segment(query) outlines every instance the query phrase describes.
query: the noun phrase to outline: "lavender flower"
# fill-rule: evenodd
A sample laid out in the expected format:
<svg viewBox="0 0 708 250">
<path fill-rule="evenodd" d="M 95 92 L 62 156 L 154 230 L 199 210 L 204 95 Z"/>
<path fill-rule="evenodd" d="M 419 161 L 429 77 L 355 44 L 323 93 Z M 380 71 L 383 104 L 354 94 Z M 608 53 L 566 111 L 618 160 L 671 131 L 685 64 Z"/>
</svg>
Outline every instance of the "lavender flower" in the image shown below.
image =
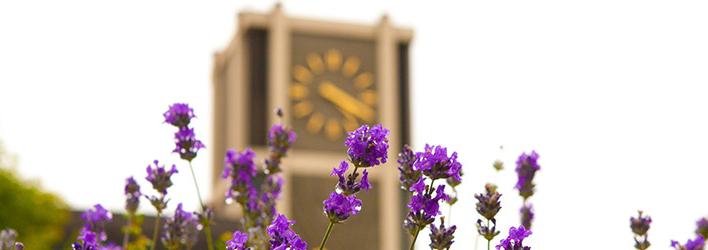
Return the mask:
<svg viewBox="0 0 708 250">
<path fill-rule="evenodd" d="M 193 128 L 184 127 L 180 127 L 178 131 L 175 134 L 175 148 L 172 153 L 178 153 L 182 159 L 187 161 L 191 161 L 197 156 L 197 152 L 201 149 L 205 148 L 204 144 L 196 138 Z"/>
<path fill-rule="evenodd" d="M 335 192 L 331 192 L 330 197 L 323 202 L 324 206 L 324 212 L 332 223 L 340 223 L 345 221 L 351 216 L 358 214 L 361 210 L 362 206 L 362 202 L 353 195 L 349 196 Z"/>
<path fill-rule="evenodd" d="M 407 191 L 411 188 L 411 186 L 419 180 L 422 174 L 420 171 L 416 171 L 414 167 L 418 160 L 417 156 L 408 145 L 403 145 L 403 152 L 399 153 L 397 162 L 400 164 L 398 168 L 399 172 L 399 179 L 401 183 L 401 188 Z"/>
<path fill-rule="evenodd" d="M 184 103 L 176 103 L 169 106 L 169 109 L 163 115 L 165 119 L 165 122 L 177 127 L 185 127 L 189 125 L 191 119 L 195 117 L 193 110 L 188 104 Z"/>
<path fill-rule="evenodd" d="M 24 244 L 20 242 L 15 242 L 14 249 L 17 250 L 24 250 Z"/>
<path fill-rule="evenodd" d="M 243 151 L 238 153 L 233 150 L 229 150 L 226 154 L 226 166 L 221 177 L 225 179 L 231 178 L 231 186 L 226 194 L 227 203 L 231 200 L 235 200 L 247 208 L 254 209 L 257 202 L 258 194 L 253 185 L 253 179 L 257 173 L 255 163 L 253 159 L 255 156 L 255 152 L 248 148 Z"/>
<path fill-rule="evenodd" d="M 289 220 L 283 214 L 278 214 L 272 224 L 267 228 L 267 232 L 270 239 L 271 250 L 307 250 L 307 243 L 300 238 L 289 226 L 294 225 L 294 221 Z"/>
<path fill-rule="evenodd" d="M 496 191 L 496 187 L 492 184 L 485 184 L 485 194 L 480 193 L 475 195 L 475 197 L 478 201 L 476 204 L 476 209 L 478 213 L 488 220 L 492 220 L 501 209 L 500 200 L 501 194 Z"/>
<path fill-rule="evenodd" d="M 288 150 L 295 141 L 296 139 L 296 133 L 291 129 L 287 127 L 282 125 L 277 124 L 272 126 L 268 133 L 268 143 L 270 154 L 269 158 L 265 160 L 266 170 L 268 174 L 277 173 L 281 171 L 280 167 L 280 163 L 283 157 L 286 156 Z"/>
<path fill-rule="evenodd" d="M 169 249 L 182 249 L 184 248 L 189 249 L 196 243 L 199 231 L 199 223 L 196 217 L 191 213 L 183 211 L 182 204 L 181 202 L 176 208 L 174 216 L 165 220 L 164 229 L 164 233 L 161 238 L 163 244 Z"/>
<path fill-rule="evenodd" d="M 422 176 L 416 184 L 412 185 L 410 191 L 415 192 L 408 204 L 409 212 L 404 222 L 404 227 L 408 230 L 410 234 L 414 236 L 421 230 L 434 221 L 435 217 L 440 214 L 439 207 L 439 200 L 447 200 L 450 198 L 444 193 L 445 185 L 440 185 L 434 188 L 424 183 L 425 178 Z M 435 196 L 432 195 L 434 191 Z"/>
<path fill-rule="evenodd" d="M 637 218 L 631 217 L 630 220 L 630 227 L 632 231 L 635 235 L 634 237 L 635 243 L 635 248 L 641 250 L 647 249 L 652 244 L 648 241 L 648 237 L 647 233 L 650 228 L 650 225 L 652 221 L 651 217 L 647 216 L 643 216 L 643 211 L 639 210 Z"/>
<path fill-rule="evenodd" d="M 539 155 L 534 151 L 532 151 L 531 154 L 522 153 L 519 157 L 516 163 L 516 171 L 518 175 L 518 180 L 516 184 L 515 188 L 519 190 L 519 193 L 525 200 L 532 195 L 533 195 L 534 191 L 535 184 L 532 183 L 536 172 L 541 169 L 537 162 Z"/>
<path fill-rule="evenodd" d="M 367 191 L 372 187 L 368 180 L 368 172 L 364 170 L 360 181 L 357 181 L 359 174 L 355 171 L 345 177 L 344 175 L 349 167 L 349 164 L 345 161 L 341 161 L 339 167 L 334 167 L 330 175 L 331 176 L 336 175 L 338 178 L 338 182 L 336 188 L 337 192 L 346 195 L 354 195 L 363 189 Z"/>
<path fill-rule="evenodd" d="M 272 175 L 268 175 L 263 183 L 262 188 L 261 201 L 263 205 L 263 214 L 269 218 L 272 218 L 276 213 L 276 202 L 279 198 L 282 190 L 283 180 L 282 176 Z"/>
<path fill-rule="evenodd" d="M 532 234 L 531 230 L 526 230 L 523 226 L 519 226 L 519 229 L 512 227 L 509 230 L 509 234 L 507 238 L 500 241 L 500 244 L 495 247 L 498 250 L 504 249 L 505 250 L 530 250 L 531 248 L 527 246 L 523 246 L 523 240 Z"/>
<path fill-rule="evenodd" d="M 112 221 L 112 214 L 98 203 L 94 207 L 89 209 L 85 212 L 81 214 L 81 218 L 85 222 L 84 226 L 82 230 L 94 233 L 98 237 L 98 241 L 102 242 L 108 239 L 105 232 L 105 223 Z"/>
<path fill-rule="evenodd" d="M 126 184 L 124 189 L 124 193 L 126 198 L 126 203 L 125 208 L 128 214 L 135 214 L 139 206 L 140 198 L 141 194 L 140 187 L 133 177 L 126 178 Z"/>
<path fill-rule="evenodd" d="M 153 188 L 161 194 L 166 196 L 167 192 L 167 189 L 172 186 L 173 183 L 170 179 L 173 174 L 178 172 L 175 165 L 172 165 L 171 170 L 166 170 L 164 165 L 160 166 L 158 160 L 154 160 L 153 164 L 155 165 L 155 168 L 152 168 L 152 165 L 148 165 L 146 169 L 148 176 L 147 174 L 146 180 L 150 182 Z"/>
<path fill-rule="evenodd" d="M 233 234 L 232 239 L 226 241 L 226 249 L 229 250 L 244 250 L 251 249 L 247 247 L 248 235 L 248 234 L 239 231 L 235 231 Z"/>
<path fill-rule="evenodd" d="M 431 146 L 426 144 L 424 152 L 417 153 L 418 160 L 415 165 L 415 169 L 422 171 L 423 174 L 427 176 L 432 180 L 441 179 L 452 177 L 454 182 L 461 182 L 461 175 L 460 173 L 462 166 L 457 160 L 457 153 L 453 152 L 449 157 L 447 154 L 447 148 L 440 146 Z"/>
<path fill-rule="evenodd" d="M 439 227 L 436 227 L 433 223 L 430 228 L 431 232 L 429 236 L 431 241 L 430 245 L 431 249 L 438 249 L 440 250 L 445 249 L 449 249 L 454 242 L 454 233 L 456 230 L 456 226 L 452 226 L 446 228 L 444 224 L 444 217 L 440 218 L 441 223 Z"/>
<path fill-rule="evenodd" d="M 690 239 L 684 244 L 683 245 L 676 241 L 672 240 L 671 242 L 671 246 L 673 247 L 677 250 L 703 250 L 705 247 L 705 242 L 703 237 L 699 235 L 693 240 Z"/>
<path fill-rule="evenodd" d="M 708 217 L 703 217 L 705 218 L 702 218 L 696 222 L 697 227 L 695 232 L 697 233 L 695 234 L 701 235 L 704 239 L 708 238 Z"/>
<path fill-rule="evenodd" d="M 531 230 L 531 226 L 535 215 L 534 210 L 532 204 L 528 203 L 530 204 L 525 204 L 521 207 L 520 211 L 521 217 L 521 222 L 524 227 Z"/>
<path fill-rule="evenodd" d="M 78 241 L 72 244 L 72 249 L 75 250 L 98 250 L 99 246 L 97 242 L 96 241 L 96 234 L 93 232 L 83 229 L 82 229 L 79 235 L 78 240 Z"/>
<path fill-rule="evenodd" d="M 381 124 L 380 124 L 372 127 L 365 125 L 363 125 L 355 131 L 349 132 L 348 136 L 345 140 L 345 144 L 348 148 L 347 153 L 351 162 L 358 167 L 363 167 L 363 168 L 376 166 L 387 161 L 388 139 L 389 129 L 383 128 Z"/>
</svg>

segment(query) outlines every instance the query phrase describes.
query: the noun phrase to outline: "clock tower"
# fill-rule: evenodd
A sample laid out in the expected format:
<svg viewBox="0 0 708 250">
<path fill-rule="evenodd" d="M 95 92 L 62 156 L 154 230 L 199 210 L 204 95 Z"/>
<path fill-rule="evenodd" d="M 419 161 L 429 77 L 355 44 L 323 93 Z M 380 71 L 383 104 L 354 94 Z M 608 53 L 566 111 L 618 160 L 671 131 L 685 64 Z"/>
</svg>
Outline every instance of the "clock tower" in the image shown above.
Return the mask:
<svg viewBox="0 0 708 250">
<path fill-rule="evenodd" d="M 328 176 L 332 168 L 346 157 L 343 141 L 347 131 L 351 131 L 363 124 L 382 124 L 391 131 L 388 163 L 371 170 L 370 178 L 374 188 L 359 195 L 363 202 L 362 212 L 335 229 L 328 243 L 329 249 L 352 249 L 353 245 L 360 249 L 403 249 L 409 240 L 402 226 L 405 213 L 406 194 L 399 188 L 396 158 L 403 144 L 410 143 L 409 110 L 408 49 L 412 38 L 412 30 L 394 27 L 385 15 L 374 25 L 366 25 L 314 20 L 286 16 L 278 4 L 270 13 L 239 13 L 236 35 L 226 48 L 215 55 L 213 78 L 214 109 L 213 164 L 213 203 L 219 215 L 238 217 L 239 210 L 220 199 L 228 184 L 220 178 L 224 154 L 228 148 L 242 149 L 250 146 L 261 158 L 267 154 L 266 135 L 268 127 L 279 121 L 273 111 L 277 108 L 283 108 L 285 123 L 294 128 L 298 138 L 283 163 L 284 192 L 277 209 L 296 221 L 295 230 L 312 246 L 318 245 L 329 221 L 323 213 L 322 203 L 335 188 L 336 178 Z"/>
</svg>

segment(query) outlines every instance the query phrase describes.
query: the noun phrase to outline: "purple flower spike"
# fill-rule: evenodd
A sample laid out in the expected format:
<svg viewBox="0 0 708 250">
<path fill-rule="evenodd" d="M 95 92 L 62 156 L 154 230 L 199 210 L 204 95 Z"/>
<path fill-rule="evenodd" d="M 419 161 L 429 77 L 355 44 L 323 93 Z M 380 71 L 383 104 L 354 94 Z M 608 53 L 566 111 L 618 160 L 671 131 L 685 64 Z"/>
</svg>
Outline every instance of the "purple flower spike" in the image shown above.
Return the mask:
<svg viewBox="0 0 708 250">
<path fill-rule="evenodd" d="M 641 250 L 648 249 L 651 245 L 648 239 L 648 235 L 647 233 L 650 228 L 650 225 L 652 221 L 651 217 L 647 216 L 644 216 L 643 211 L 639 210 L 637 218 L 631 217 L 630 220 L 630 227 L 632 231 L 635 234 L 634 238 L 635 242 L 635 248 Z"/>
<path fill-rule="evenodd" d="M 229 250 L 246 250 L 250 248 L 247 248 L 248 235 L 245 233 L 239 231 L 235 231 L 232 236 L 231 240 L 226 241 L 226 249 Z"/>
<path fill-rule="evenodd" d="M 454 182 L 461 182 L 461 171 L 462 165 L 457 160 L 457 153 L 453 152 L 449 157 L 447 154 L 447 148 L 440 146 L 435 146 L 425 145 L 425 151 L 417 153 L 418 160 L 415 165 L 415 170 L 423 171 L 421 172 L 432 180 L 443 179 L 451 177 Z"/>
<path fill-rule="evenodd" d="M 105 232 L 105 224 L 112 220 L 112 214 L 102 206 L 100 204 L 96 204 L 94 207 L 89 209 L 85 212 L 81 214 L 81 218 L 85 222 L 84 226 L 82 230 L 89 232 L 93 232 L 94 236 L 98 236 L 98 241 L 102 242 L 108 239 Z"/>
<path fill-rule="evenodd" d="M 253 185 L 253 178 L 256 176 L 257 172 L 254 160 L 255 152 L 249 148 L 248 148 L 243 151 L 238 153 L 233 150 L 229 150 L 226 154 L 225 161 L 226 165 L 222 176 L 224 179 L 231 178 L 231 186 L 226 195 L 227 200 L 234 199 L 245 206 L 250 201 L 251 205 L 249 207 L 253 208 L 257 199 L 258 194 Z"/>
<path fill-rule="evenodd" d="M 17 232 L 13 229 L 4 229 L 0 230 L 0 249 L 10 249 L 15 245 L 17 236 Z"/>
<path fill-rule="evenodd" d="M 533 179 L 537 171 L 541 169 L 537 162 L 539 155 L 534 151 L 532 151 L 531 154 L 522 153 L 519 157 L 516 163 L 516 171 L 518 175 L 518 180 L 516 184 L 515 188 L 519 190 L 520 195 L 526 200 L 529 197 L 533 195 L 534 191 L 535 184 L 533 184 Z"/>
<path fill-rule="evenodd" d="M 521 218 L 522 225 L 526 228 L 531 229 L 532 223 L 535 216 L 534 210 L 532 204 L 528 203 L 530 204 L 524 204 L 521 208 L 520 210 Z"/>
<path fill-rule="evenodd" d="M 197 217 L 191 213 L 184 211 L 182 207 L 182 203 L 179 203 L 175 211 L 174 216 L 165 220 L 164 229 L 164 233 L 161 238 L 163 244 L 169 249 L 191 249 L 194 244 L 196 243 L 199 231 L 199 223 Z"/>
<path fill-rule="evenodd" d="M 135 214 L 139 206 L 140 198 L 141 196 L 140 187 L 133 177 L 126 178 L 126 183 L 124 191 L 126 202 L 125 208 L 128 214 Z"/>
<path fill-rule="evenodd" d="M 401 188 L 405 190 L 410 190 L 411 186 L 417 182 L 420 178 L 422 173 L 413 168 L 418 160 L 417 156 L 408 145 L 403 145 L 403 152 L 399 153 L 397 162 L 400 164 L 398 168 L 399 172 L 399 179 L 401 183 Z"/>
<path fill-rule="evenodd" d="M 671 246 L 675 248 L 677 250 L 703 250 L 705 247 L 705 242 L 703 237 L 699 235 L 693 240 L 690 239 L 684 244 L 683 245 L 676 241 L 671 240 Z"/>
<path fill-rule="evenodd" d="M 439 185 L 434 191 L 436 196 L 432 196 L 433 191 L 431 187 L 423 188 L 420 193 L 416 184 L 412 189 L 416 188 L 416 193 L 412 196 L 408 206 L 410 210 L 404 222 L 404 227 L 413 235 L 417 232 L 433 222 L 436 216 L 440 214 L 439 207 L 439 201 L 449 199 L 449 197 L 444 193 L 445 185 Z M 421 183 L 423 179 L 421 176 L 421 180 L 417 183 Z"/>
<path fill-rule="evenodd" d="M 267 229 L 267 233 L 270 239 L 271 247 L 270 249 L 279 250 L 307 250 L 307 243 L 298 236 L 289 226 L 294 225 L 294 221 L 289 220 L 283 214 L 278 214 L 271 224 Z"/>
<path fill-rule="evenodd" d="M 268 133 L 268 143 L 270 155 L 265 161 L 266 171 L 267 174 L 273 174 L 282 171 L 280 167 L 281 162 L 282 158 L 286 156 L 289 149 L 296 140 L 296 134 L 293 130 L 288 127 L 278 124 L 272 126 Z"/>
<path fill-rule="evenodd" d="M 164 165 L 160 166 L 158 160 L 156 160 L 152 163 L 154 163 L 155 168 L 152 168 L 152 165 L 148 165 L 146 169 L 148 176 L 147 174 L 146 180 L 152 184 L 153 188 L 163 195 L 167 195 L 167 189 L 173 185 L 170 179 L 172 175 L 178 172 L 175 165 L 172 165 L 171 170 L 166 170 Z"/>
<path fill-rule="evenodd" d="M 364 168 L 378 165 L 387 161 L 388 145 L 388 137 L 389 131 L 380 124 L 372 127 L 365 125 L 363 125 L 355 131 L 349 132 L 348 136 L 345 140 L 345 146 L 347 146 L 347 153 L 351 161 L 355 166 Z"/>
<path fill-rule="evenodd" d="M 446 228 L 444 222 L 444 217 L 440 217 L 441 223 L 439 227 L 438 227 L 433 224 L 431 225 L 430 230 L 431 231 L 430 235 L 431 242 L 429 246 L 433 249 L 449 249 L 454 242 L 454 233 L 456 230 L 456 226 L 452 226 Z"/>
<path fill-rule="evenodd" d="M 165 122 L 177 127 L 185 127 L 189 125 L 191 119 L 195 117 L 193 110 L 188 104 L 184 103 L 176 103 L 169 106 L 169 108 L 163 115 L 165 119 Z"/>
<path fill-rule="evenodd" d="M 523 246 L 523 240 L 532 234 L 531 230 L 526 230 L 523 226 L 519 226 L 519 229 L 512 227 L 509 230 L 509 234 L 507 238 L 500 241 L 500 244 L 495 247 L 498 250 L 504 249 L 505 250 L 530 250 L 531 248 L 527 246 Z"/>
<path fill-rule="evenodd" d="M 372 187 L 368 180 L 368 173 L 365 169 L 360 180 L 358 178 L 360 174 L 356 172 L 353 172 L 345 176 L 346 172 L 349 168 L 349 164 L 345 161 L 342 161 L 339 166 L 334 168 L 330 174 L 330 176 L 336 175 L 338 178 L 338 182 L 336 188 L 337 192 L 348 196 L 357 194 L 361 189 L 368 190 Z"/>
<path fill-rule="evenodd" d="M 96 234 L 93 232 L 89 231 L 84 228 L 81 231 L 78 238 L 78 241 L 72 244 L 72 249 L 75 250 L 98 250 L 99 246 L 97 242 L 96 241 Z"/>
<path fill-rule="evenodd" d="M 187 161 L 191 161 L 197 156 L 197 152 L 201 149 L 205 148 L 204 144 L 200 140 L 196 139 L 194 131 L 192 128 L 185 127 L 181 127 L 175 134 L 175 148 L 172 153 L 178 153 L 182 159 Z"/>
<path fill-rule="evenodd" d="M 335 192 L 330 193 L 330 197 L 323 202 L 324 206 L 324 212 L 328 217 L 330 221 L 336 223 L 340 223 L 346 220 L 351 216 L 358 214 L 360 211 L 362 206 L 362 202 L 354 196 L 348 196 Z"/>
</svg>

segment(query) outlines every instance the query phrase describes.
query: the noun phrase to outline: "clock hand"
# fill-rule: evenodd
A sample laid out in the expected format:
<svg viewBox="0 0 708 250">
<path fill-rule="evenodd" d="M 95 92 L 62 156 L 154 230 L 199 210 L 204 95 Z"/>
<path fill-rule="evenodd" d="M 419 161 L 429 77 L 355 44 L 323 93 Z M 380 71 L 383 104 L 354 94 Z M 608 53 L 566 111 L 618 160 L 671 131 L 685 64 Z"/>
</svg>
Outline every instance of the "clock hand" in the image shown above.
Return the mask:
<svg viewBox="0 0 708 250">
<path fill-rule="evenodd" d="M 318 91 L 321 96 L 325 99 L 331 102 L 337 106 L 341 109 L 356 116 L 364 121 L 369 122 L 373 122 L 375 114 L 374 110 L 367 105 L 355 98 L 350 95 L 345 91 L 339 88 L 329 81 L 326 81 L 319 84 Z"/>
</svg>

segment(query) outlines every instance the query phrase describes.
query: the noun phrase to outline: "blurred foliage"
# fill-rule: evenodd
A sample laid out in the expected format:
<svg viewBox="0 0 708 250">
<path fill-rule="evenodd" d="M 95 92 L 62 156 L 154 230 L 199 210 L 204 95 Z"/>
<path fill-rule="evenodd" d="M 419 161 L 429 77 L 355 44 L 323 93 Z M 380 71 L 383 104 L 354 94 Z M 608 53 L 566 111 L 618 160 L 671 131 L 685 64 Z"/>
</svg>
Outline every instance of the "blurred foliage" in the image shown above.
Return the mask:
<svg viewBox="0 0 708 250">
<path fill-rule="evenodd" d="M 68 207 L 58 196 L 45 191 L 37 184 L 20 179 L 15 172 L 15 157 L 7 152 L 0 142 L 0 228 L 14 228 L 18 234 L 17 240 L 25 244 L 25 249 L 40 250 L 47 250 L 64 237 L 64 226 L 70 216 Z"/>
</svg>

